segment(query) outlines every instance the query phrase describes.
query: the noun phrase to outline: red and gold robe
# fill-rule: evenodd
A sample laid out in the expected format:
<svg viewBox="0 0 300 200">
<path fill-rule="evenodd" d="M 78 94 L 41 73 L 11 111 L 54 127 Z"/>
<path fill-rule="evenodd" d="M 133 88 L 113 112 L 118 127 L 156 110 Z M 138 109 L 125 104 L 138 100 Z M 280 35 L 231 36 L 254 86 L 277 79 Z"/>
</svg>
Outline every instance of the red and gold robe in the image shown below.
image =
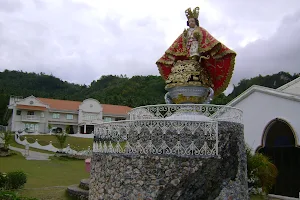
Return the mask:
<svg viewBox="0 0 300 200">
<path fill-rule="evenodd" d="M 205 68 L 209 73 L 213 83 L 213 87 L 215 95 L 216 96 L 223 92 L 227 88 L 232 76 L 232 73 L 234 68 L 236 53 L 228 48 L 217 40 L 209 33 L 205 29 L 201 27 L 196 27 L 198 33 L 198 50 L 201 56 L 210 56 L 210 59 L 201 59 L 201 66 Z M 156 63 L 159 69 L 161 76 L 166 80 L 170 73 L 174 63 L 178 60 L 184 60 L 189 59 L 189 54 L 186 48 L 186 41 L 185 32 L 180 35 L 168 49 L 165 53 Z"/>
</svg>

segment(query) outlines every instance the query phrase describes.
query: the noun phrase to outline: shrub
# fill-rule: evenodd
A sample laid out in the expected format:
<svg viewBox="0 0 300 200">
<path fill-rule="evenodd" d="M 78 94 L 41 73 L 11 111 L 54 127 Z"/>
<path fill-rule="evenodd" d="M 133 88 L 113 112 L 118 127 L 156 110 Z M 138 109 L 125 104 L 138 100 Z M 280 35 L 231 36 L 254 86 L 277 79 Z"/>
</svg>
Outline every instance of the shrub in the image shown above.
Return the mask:
<svg viewBox="0 0 300 200">
<path fill-rule="evenodd" d="M 0 133 L 0 137 L 4 142 L 4 148 L 7 149 L 8 149 L 9 145 L 11 141 L 12 137 L 13 136 L 11 131 L 6 131 L 2 133 Z"/>
<path fill-rule="evenodd" d="M 247 165 L 248 171 L 247 169 L 249 192 L 255 194 L 268 194 L 271 189 L 276 182 L 276 178 L 278 174 L 278 171 L 276 167 L 270 160 L 268 157 L 260 153 L 258 153 L 252 154 L 250 149 L 248 147 L 247 152 Z"/>
<path fill-rule="evenodd" d="M 74 134 L 74 130 L 72 125 L 67 125 L 65 131 L 67 134 Z"/>
<path fill-rule="evenodd" d="M 25 173 L 21 171 L 14 171 L 16 172 L 11 172 L 7 173 L 7 178 L 6 189 L 18 189 L 22 188 L 27 181 L 27 177 Z"/>
<path fill-rule="evenodd" d="M 65 129 L 65 132 L 68 134 L 70 134 L 70 129 L 71 129 L 70 125 L 67 125 Z"/>
<path fill-rule="evenodd" d="M 52 128 L 52 125 L 50 124 L 48 124 L 48 126 L 49 132 Z"/>
<path fill-rule="evenodd" d="M 0 173 L 0 189 L 3 188 L 5 188 L 7 183 L 7 177 L 6 173 Z"/>
</svg>

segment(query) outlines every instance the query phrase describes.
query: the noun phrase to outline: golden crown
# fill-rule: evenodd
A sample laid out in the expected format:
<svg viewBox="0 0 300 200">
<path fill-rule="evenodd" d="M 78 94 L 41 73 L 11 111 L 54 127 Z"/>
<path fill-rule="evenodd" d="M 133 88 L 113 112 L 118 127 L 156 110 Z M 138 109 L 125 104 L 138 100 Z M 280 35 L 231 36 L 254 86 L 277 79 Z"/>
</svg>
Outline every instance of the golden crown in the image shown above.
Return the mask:
<svg viewBox="0 0 300 200">
<path fill-rule="evenodd" d="M 191 8 L 188 8 L 185 12 L 187 19 L 194 18 L 196 18 L 197 19 L 199 15 L 199 7 L 197 7 L 193 9 L 193 10 L 192 12 Z"/>
</svg>

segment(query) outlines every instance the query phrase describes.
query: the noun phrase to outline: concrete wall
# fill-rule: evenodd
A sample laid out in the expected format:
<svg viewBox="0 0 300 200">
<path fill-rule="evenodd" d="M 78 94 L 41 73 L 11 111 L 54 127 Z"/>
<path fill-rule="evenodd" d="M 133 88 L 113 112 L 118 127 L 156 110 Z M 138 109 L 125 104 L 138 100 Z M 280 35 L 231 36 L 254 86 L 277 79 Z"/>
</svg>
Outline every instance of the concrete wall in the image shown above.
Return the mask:
<svg viewBox="0 0 300 200">
<path fill-rule="evenodd" d="M 17 111 L 13 112 L 14 116 L 14 126 L 13 131 L 17 131 L 25 128 L 25 124 L 39 124 L 38 127 L 38 132 L 44 132 L 46 131 L 47 123 L 47 111 L 31 111 L 35 114 L 33 115 L 28 115 L 28 110 L 24 110 L 15 108 L 13 108 Z M 21 112 L 19 116 L 18 114 L 18 110 Z"/>
<path fill-rule="evenodd" d="M 281 91 L 284 92 L 292 94 L 300 95 L 300 81 L 298 81 L 298 82 L 288 87 Z"/>
<path fill-rule="evenodd" d="M 299 121 L 300 115 L 300 103 L 292 100 L 289 100 L 271 95 L 266 94 L 259 92 L 255 92 L 234 106 L 243 110 L 243 118 L 245 129 L 245 140 L 248 145 L 254 150 L 262 144 L 262 138 L 264 130 L 266 127 L 273 119 L 278 118 L 282 119 L 289 123 L 294 130 L 296 134 L 296 141 L 299 145 L 299 139 L 300 125 Z"/>
<path fill-rule="evenodd" d="M 102 122 L 103 113 L 103 109 L 101 105 L 97 100 L 93 99 L 85 99 L 79 107 L 79 111 L 78 122 L 80 124 L 84 123 L 87 124 L 98 124 Z"/>
<path fill-rule="evenodd" d="M 32 126 L 34 126 L 33 132 L 46 132 L 45 128 L 47 125 L 47 120 L 46 115 L 47 111 L 34 111 L 33 115 L 28 115 L 28 110 L 18 109 L 17 106 L 18 105 L 35 106 L 39 106 L 43 107 L 48 108 L 48 105 L 44 104 L 38 100 L 33 96 L 30 96 L 24 99 L 17 99 L 17 101 L 15 101 L 16 99 L 15 98 L 11 98 L 10 102 L 15 103 L 17 103 L 13 105 L 9 105 L 12 107 L 9 108 L 13 109 L 11 120 L 10 130 L 14 131 L 18 131 L 26 128 L 26 125 L 33 124 Z M 18 110 L 22 112 L 18 116 Z"/>
<path fill-rule="evenodd" d="M 93 99 L 86 99 L 86 101 L 85 99 L 79 107 L 79 110 L 81 110 L 85 112 L 94 113 L 98 113 L 102 112 L 103 109 L 101 105 L 97 100 Z"/>
<path fill-rule="evenodd" d="M 26 98 L 17 102 L 19 103 L 17 104 L 21 105 L 36 106 L 40 106 L 45 107 L 45 106 L 49 107 L 47 105 L 41 102 L 33 96 L 30 96 Z"/>
<path fill-rule="evenodd" d="M 29 126 L 33 127 L 34 125 L 33 131 L 30 132 L 45 133 L 49 131 L 47 131 L 47 127 L 46 123 L 41 123 L 25 122 L 21 122 L 17 121 L 16 123 L 15 121 L 15 129 L 14 131 L 24 130 L 26 128 L 26 124 L 34 124 L 32 125 L 27 125 L 27 127 Z"/>
</svg>

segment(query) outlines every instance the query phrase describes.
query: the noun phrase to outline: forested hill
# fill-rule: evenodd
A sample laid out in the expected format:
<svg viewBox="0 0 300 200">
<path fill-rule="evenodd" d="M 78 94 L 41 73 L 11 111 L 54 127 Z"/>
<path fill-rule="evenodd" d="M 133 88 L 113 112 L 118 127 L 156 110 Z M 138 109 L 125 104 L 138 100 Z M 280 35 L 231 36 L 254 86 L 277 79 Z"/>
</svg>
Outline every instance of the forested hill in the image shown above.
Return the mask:
<svg viewBox="0 0 300 200">
<path fill-rule="evenodd" d="M 257 85 L 275 89 L 280 87 L 285 84 L 299 77 L 300 73 L 291 75 L 290 73 L 286 72 L 279 72 L 279 73 L 271 75 L 261 76 L 261 75 L 248 79 L 243 79 L 236 85 L 234 85 L 234 88 L 232 92 L 227 96 L 223 94 L 219 95 L 212 103 L 217 104 L 226 104 L 236 97 L 249 88 L 253 85 Z"/>
<path fill-rule="evenodd" d="M 111 104 L 126 105 L 131 107 L 135 107 L 143 105 L 156 104 L 164 103 L 164 95 L 166 92 L 164 89 L 165 84 L 160 76 L 135 76 L 131 78 L 124 76 L 115 76 L 111 75 L 107 76 L 103 76 L 98 80 L 93 82 L 88 86 L 69 83 L 61 80 L 51 75 L 21 72 L 5 70 L 6 71 L 0 72 L 0 124 L 6 124 L 7 120 L 7 107 L 10 95 L 26 97 L 32 95 L 39 97 L 51 98 L 82 101 L 87 98 L 94 98 L 105 104 Z M 292 75 L 286 72 L 279 72 L 279 73 L 267 76 L 259 76 L 249 79 L 242 79 L 234 88 L 234 89 L 230 95 L 226 96 L 222 94 L 214 100 L 214 103 L 219 104 L 225 104 L 234 98 L 254 84 L 274 88 L 276 88 L 300 76 L 297 74 Z"/>
</svg>

